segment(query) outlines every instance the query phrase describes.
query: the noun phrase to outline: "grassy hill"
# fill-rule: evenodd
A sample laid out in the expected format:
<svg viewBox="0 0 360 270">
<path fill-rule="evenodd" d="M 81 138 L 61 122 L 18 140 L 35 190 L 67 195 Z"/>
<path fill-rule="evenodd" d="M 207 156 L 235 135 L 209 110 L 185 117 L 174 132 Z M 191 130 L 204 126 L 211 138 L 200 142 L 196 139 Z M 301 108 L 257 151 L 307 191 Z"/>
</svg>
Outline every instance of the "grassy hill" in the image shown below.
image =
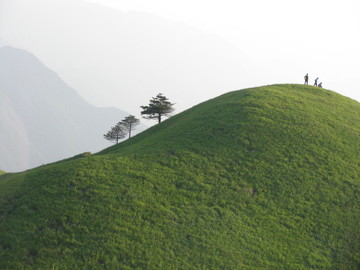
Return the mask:
<svg viewBox="0 0 360 270">
<path fill-rule="evenodd" d="M 309 86 L 295 85 L 273 85 L 231 92 L 198 105 L 155 126 L 125 142 L 107 149 L 95 155 L 82 155 L 21 173 L 0 175 L 0 269 L 358 269 L 360 265 L 360 233 L 358 225 L 360 221 L 360 103 L 330 91 Z"/>
</svg>

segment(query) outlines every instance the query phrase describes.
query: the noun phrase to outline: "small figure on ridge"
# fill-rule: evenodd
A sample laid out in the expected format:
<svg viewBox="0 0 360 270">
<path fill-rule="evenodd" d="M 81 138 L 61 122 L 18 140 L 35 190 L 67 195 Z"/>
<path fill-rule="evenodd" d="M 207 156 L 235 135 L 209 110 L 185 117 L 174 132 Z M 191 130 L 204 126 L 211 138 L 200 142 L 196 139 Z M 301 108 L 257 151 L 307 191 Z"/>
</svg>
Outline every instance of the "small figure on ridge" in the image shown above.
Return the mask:
<svg viewBox="0 0 360 270">
<path fill-rule="evenodd" d="M 320 88 L 322 88 L 322 82 L 320 82 L 318 86 Z"/>
<path fill-rule="evenodd" d="M 308 85 L 308 77 L 309 79 L 308 73 L 307 73 L 304 78 L 305 80 L 304 84 L 307 85 Z"/>
<path fill-rule="evenodd" d="M 314 86 L 318 86 L 318 84 L 317 83 L 319 78 L 318 77 L 315 79 Z"/>
</svg>

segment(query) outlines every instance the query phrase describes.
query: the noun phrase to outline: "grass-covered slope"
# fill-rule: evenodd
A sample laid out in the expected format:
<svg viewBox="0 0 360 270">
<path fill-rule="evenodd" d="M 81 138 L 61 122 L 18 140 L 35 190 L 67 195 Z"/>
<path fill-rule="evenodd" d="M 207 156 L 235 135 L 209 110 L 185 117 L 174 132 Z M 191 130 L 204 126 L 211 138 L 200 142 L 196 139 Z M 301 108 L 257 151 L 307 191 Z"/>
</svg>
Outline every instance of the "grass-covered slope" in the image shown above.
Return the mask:
<svg viewBox="0 0 360 270">
<path fill-rule="evenodd" d="M 358 225 L 360 221 L 360 103 L 329 91 L 309 86 L 289 85 L 274 85 L 229 93 L 203 103 L 175 116 L 123 143 L 107 149 L 97 155 L 78 157 L 18 174 L 7 174 L 0 176 L 0 269 L 358 269 L 360 265 L 360 233 Z"/>
</svg>

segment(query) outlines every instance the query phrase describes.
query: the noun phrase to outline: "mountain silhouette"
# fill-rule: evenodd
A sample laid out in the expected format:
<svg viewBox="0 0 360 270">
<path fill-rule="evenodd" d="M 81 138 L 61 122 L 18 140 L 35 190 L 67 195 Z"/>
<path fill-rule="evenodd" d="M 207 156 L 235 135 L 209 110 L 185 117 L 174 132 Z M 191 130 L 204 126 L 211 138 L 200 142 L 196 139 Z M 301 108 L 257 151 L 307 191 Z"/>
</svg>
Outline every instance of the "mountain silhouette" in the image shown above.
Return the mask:
<svg viewBox="0 0 360 270">
<path fill-rule="evenodd" d="M 99 151 L 110 144 L 103 139 L 103 135 L 112 126 L 129 114 L 116 108 L 99 108 L 89 104 L 70 87 L 55 73 L 49 69 L 33 55 L 26 51 L 7 46 L 0 48 L 0 136 L 0 168 L 6 171 L 16 171 L 23 170 L 46 163 L 54 161 L 87 151 Z M 145 129 L 142 124 L 138 130 Z"/>
<path fill-rule="evenodd" d="M 59 74 L 67 83 L 93 104 L 111 104 L 131 112 L 138 104 L 139 98 L 141 106 L 156 92 L 166 92 L 170 99 L 176 101 L 178 112 L 207 99 L 220 94 L 226 89 L 231 90 L 247 86 L 256 75 L 251 71 L 260 69 L 254 66 L 241 50 L 219 37 L 199 30 L 184 23 L 169 20 L 151 13 L 133 11 L 124 12 L 82 0 L 34 0 L 30 2 L 26 0 L 12 0 L 5 4 L 0 31 L 5 39 L 36 54 L 44 63 Z M 100 88 L 104 96 L 97 95 Z M 122 103 L 114 102 L 113 96 Z"/>
</svg>

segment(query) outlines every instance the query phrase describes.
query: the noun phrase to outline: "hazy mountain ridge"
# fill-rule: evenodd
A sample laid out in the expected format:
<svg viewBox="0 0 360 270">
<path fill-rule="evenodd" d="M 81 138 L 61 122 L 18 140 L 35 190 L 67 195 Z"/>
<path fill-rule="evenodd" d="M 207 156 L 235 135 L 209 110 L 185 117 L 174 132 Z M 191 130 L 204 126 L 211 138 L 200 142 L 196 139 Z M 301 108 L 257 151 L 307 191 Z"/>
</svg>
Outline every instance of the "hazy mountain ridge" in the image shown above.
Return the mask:
<svg viewBox="0 0 360 270">
<path fill-rule="evenodd" d="M 7 46 L 8 45 L 7 42 L 0 37 L 0 47 Z"/>
<path fill-rule="evenodd" d="M 28 52 L 10 47 L 1 47 L 0 52 L 0 88 L 2 97 L 1 109 L 3 113 L 0 120 L 2 129 L 0 133 L 0 137 L 4 148 L 1 155 L 0 167 L 6 171 L 22 170 L 39 165 L 68 157 L 86 151 L 98 151 L 110 144 L 101 137 L 110 127 L 129 114 L 115 108 L 98 108 L 85 102 L 74 90 L 65 84 L 57 74 L 47 68 L 35 57 Z M 139 126 L 140 131 L 145 126 Z"/>
<path fill-rule="evenodd" d="M 220 94 L 219 89 L 233 90 L 241 86 L 245 78 L 249 80 L 251 65 L 242 52 L 216 36 L 204 33 L 185 24 L 168 20 L 152 14 L 137 12 L 122 12 L 109 8 L 83 1 L 36 0 L 31 2 L 22 0 L 13 0 L 3 7 L 13 16 L 4 14 L 3 23 L 0 30 L 7 39 L 39 56 L 41 60 L 58 73 L 70 85 L 76 89 L 92 103 L 98 102 L 115 105 L 130 112 L 138 108 L 138 100 L 142 105 L 152 96 L 160 92 L 164 92 L 177 103 L 178 109 L 183 110 L 183 104 L 188 104 L 190 95 L 194 105 L 202 100 L 202 93 L 207 93 L 208 98 Z M 44 11 L 36 16 L 32 15 L 34 9 Z M 36 28 L 36 33 L 29 39 L 27 34 Z M 103 90 L 104 96 L 100 98 L 95 94 Z M 115 103 L 111 97 L 116 97 L 120 100 Z"/>
<path fill-rule="evenodd" d="M 358 226 L 360 219 L 360 168 L 358 164 L 360 152 L 359 126 L 360 103 L 330 91 L 310 86 L 296 85 L 273 85 L 231 92 L 200 104 L 165 121 L 118 145 L 109 148 L 95 155 L 66 160 L 21 173 L 0 175 L 0 268 L 53 268 L 70 269 L 83 268 L 136 269 L 358 269 L 360 258 L 360 237 Z"/>
</svg>

